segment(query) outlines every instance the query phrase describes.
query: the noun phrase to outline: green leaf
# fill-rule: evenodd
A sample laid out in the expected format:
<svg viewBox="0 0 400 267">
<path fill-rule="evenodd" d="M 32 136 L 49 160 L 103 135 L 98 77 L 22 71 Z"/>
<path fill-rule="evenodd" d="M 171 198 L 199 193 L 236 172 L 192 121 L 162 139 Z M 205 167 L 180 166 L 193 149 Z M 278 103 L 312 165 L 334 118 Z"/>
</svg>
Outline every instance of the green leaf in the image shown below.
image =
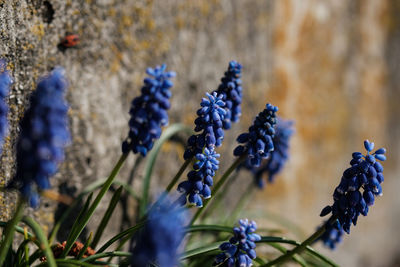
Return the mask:
<svg viewBox="0 0 400 267">
<path fill-rule="evenodd" d="M 17 206 L 16 210 L 12 219 L 8 222 L 3 234 L 0 246 L 0 266 L 3 266 L 3 264 L 9 251 L 13 238 L 15 230 L 15 227 L 21 219 L 22 218 L 24 209 L 25 203 L 22 199 L 20 199 Z"/>
<path fill-rule="evenodd" d="M 283 243 L 293 245 L 297 247 L 301 245 L 302 244 L 296 241 L 287 239 L 280 237 L 272 237 L 262 236 L 260 241 L 255 242 L 258 243 Z M 338 267 L 338 265 L 334 262 L 325 256 L 316 251 L 311 247 L 306 245 L 305 250 L 307 251 L 313 256 L 318 258 L 331 266 Z"/>
<path fill-rule="evenodd" d="M 83 215 L 82 220 L 80 220 L 79 224 L 75 231 L 71 232 L 67 240 L 66 246 L 61 256 L 62 258 L 66 256 L 71 248 L 72 248 L 73 244 L 77 239 L 84 228 L 87 224 L 94 213 L 97 207 L 104 196 L 110 187 L 117 174 L 118 174 L 121 168 L 129 154 L 128 153 L 121 155 L 121 156 L 116 164 L 107 180 L 102 187 L 100 191 L 89 208 L 87 212 Z"/>
<path fill-rule="evenodd" d="M 113 252 L 109 252 L 97 253 L 86 258 L 81 260 L 83 262 L 90 262 L 97 259 L 108 257 L 115 257 L 113 256 L 122 257 L 131 257 L 132 254 L 130 252 L 116 251 L 111 251 Z"/>
<path fill-rule="evenodd" d="M 54 241 L 57 234 L 62 224 L 74 209 L 78 203 L 82 200 L 84 196 L 90 193 L 103 186 L 107 179 L 101 179 L 89 185 L 76 197 L 74 201 L 63 214 L 61 217 L 54 226 L 49 236 L 49 241 L 50 245 Z M 123 186 L 127 193 L 135 199 L 138 200 L 138 197 L 134 192 L 130 186 L 126 183 L 122 181 L 118 180 L 114 180 L 112 184 L 118 185 L 119 186 Z"/>
<path fill-rule="evenodd" d="M 80 260 L 82 258 L 90 244 L 92 239 L 92 232 L 90 232 L 89 236 L 80 252 L 79 253 L 76 257 L 76 259 Z"/>
<path fill-rule="evenodd" d="M 127 229 L 113 237 L 108 241 L 99 249 L 98 248 L 97 253 L 101 253 L 104 251 L 115 242 L 126 236 L 130 235 L 131 236 L 142 227 L 143 227 L 145 223 L 145 219 L 143 220 L 132 227 Z"/>
<path fill-rule="evenodd" d="M 180 260 L 183 260 L 199 256 L 210 252 L 219 250 L 219 246 L 221 245 L 221 242 L 216 242 L 209 245 L 205 246 L 190 250 L 185 252 L 181 255 Z"/>
<path fill-rule="evenodd" d="M 80 211 L 71 228 L 70 233 L 69 235 L 71 236 L 72 235 L 77 231 L 80 226 L 80 223 L 81 219 L 87 211 L 90 205 L 91 200 L 93 196 L 93 192 L 91 192 L 88 197 L 84 205 Z"/>
<path fill-rule="evenodd" d="M 104 231 L 104 230 L 108 223 L 115 208 L 118 203 L 119 202 L 123 187 L 121 185 L 115 192 L 103 217 L 98 227 L 92 243 L 91 245 L 94 250 L 96 247 Z"/>
<path fill-rule="evenodd" d="M 233 233 L 233 229 L 234 228 L 220 225 L 194 225 L 192 226 L 186 227 L 185 230 L 186 233 L 199 232 L 209 231 L 214 232 L 220 232 Z"/>
<path fill-rule="evenodd" d="M 95 264 L 91 264 L 77 260 L 73 259 L 58 259 L 54 262 L 56 262 L 57 266 L 69 266 L 67 267 L 74 266 L 79 266 L 90 267 L 94 267 L 98 266 L 98 264 L 94 265 Z M 47 262 L 44 262 L 40 264 L 35 266 L 36 267 L 41 267 L 48 266 Z"/>
<path fill-rule="evenodd" d="M 53 254 L 46 237 L 43 231 L 38 223 L 31 218 L 29 217 L 24 217 L 22 221 L 30 227 L 40 242 L 41 243 L 40 248 L 44 253 L 46 257 L 46 262 L 49 267 L 57 267 Z"/>
<path fill-rule="evenodd" d="M 143 182 L 143 188 L 142 197 L 140 202 L 139 213 L 139 217 L 143 217 L 146 211 L 148 205 L 148 201 L 149 191 L 151 181 L 151 177 L 157 157 L 163 144 L 169 140 L 173 136 L 180 132 L 192 133 L 192 130 L 187 126 L 183 124 L 173 124 L 164 130 L 159 140 L 156 141 L 153 148 L 149 154 L 146 162 L 145 169 L 145 174 Z"/>
<path fill-rule="evenodd" d="M 293 255 L 292 259 L 296 262 L 303 267 L 307 267 L 307 264 L 303 258 L 299 255 L 295 255 L 297 254 Z M 280 245 L 276 243 L 270 243 L 267 245 L 269 245 L 274 248 L 283 253 L 283 254 L 287 252 L 287 249 Z M 265 264 L 265 261 L 264 263 L 261 264 Z"/>
</svg>

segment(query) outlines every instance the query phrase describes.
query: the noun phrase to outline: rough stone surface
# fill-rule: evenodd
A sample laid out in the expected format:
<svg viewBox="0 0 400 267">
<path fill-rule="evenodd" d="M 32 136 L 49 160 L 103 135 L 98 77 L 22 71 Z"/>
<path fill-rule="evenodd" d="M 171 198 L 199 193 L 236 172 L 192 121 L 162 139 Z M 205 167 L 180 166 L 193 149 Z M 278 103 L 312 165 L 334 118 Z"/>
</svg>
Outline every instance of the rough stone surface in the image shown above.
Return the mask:
<svg viewBox="0 0 400 267">
<path fill-rule="evenodd" d="M 261 224 L 269 225 L 270 220 L 263 215 L 266 211 L 279 213 L 302 226 L 306 232 L 312 231 L 321 221 L 318 215 L 321 208 L 332 201 L 331 195 L 350 159 L 351 152 L 362 149 L 362 140 L 368 138 L 387 148 L 389 159 L 385 166 L 384 196 L 379 199 L 367 218 L 361 218 L 359 224 L 331 256 L 344 266 L 392 266 L 397 260 L 399 240 L 394 238 L 400 219 L 399 199 L 397 195 L 400 160 L 399 87 L 400 37 L 399 2 L 394 0 L 336 1 L 308 0 L 301 1 L 291 0 L 273 1 L 235 0 L 188 1 L 112 0 L 0 0 L 0 57 L 7 59 L 14 82 L 9 98 L 11 130 L 1 158 L 0 182 L 4 184 L 12 178 L 14 166 L 14 147 L 18 132 L 17 126 L 37 79 L 57 65 L 65 67 L 70 85 L 67 96 L 70 106 L 70 124 L 74 143 L 68 148 L 66 161 L 52 181 L 55 189 L 62 185 L 62 193 L 67 189 L 78 192 L 87 185 L 98 179 L 106 177 L 119 156 L 120 144 L 127 132 L 128 111 L 131 99 L 139 93 L 145 68 L 166 62 L 170 69 L 177 72 L 172 101 L 171 122 L 181 122 L 191 125 L 200 99 L 205 92 L 216 88 L 229 60 L 235 59 L 243 64 L 244 100 L 242 120 L 227 135 L 224 146 L 219 150 L 223 154 L 222 169 L 226 169 L 231 160 L 233 142 L 238 133 L 246 129 L 259 110 L 268 102 L 278 105 L 282 116 L 296 120 L 296 134 L 292 143 L 292 155 L 287 168 L 274 185 L 268 185 L 266 190 L 257 194 L 250 213 Z M 169 144 L 163 148 L 152 185 L 153 194 L 167 183 L 167 178 L 177 170 L 182 162 L 182 148 Z M 57 206 L 53 201 L 44 199 L 39 210 L 28 210 L 47 228 L 52 225 Z M 10 217 L 17 197 L 13 194 L 0 193 L 0 217 L 3 221 Z M 58 48 L 59 41 L 69 32 L 81 35 L 81 44 L 75 48 L 62 51 Z M 131 156 L 119 179 L 127 180 L 135 159 Z M 134 180 L 133 186 L 139 193 L 141 186 L 141 170 Z M 236 182 L 238 187 L 250 178 L 243 174 Z M 110 228 L 107 235 L 112 235 L 120 227 L 117 223 Z M 103 216 L 100 211 L 91 223 L 95 223 Z M 127 205 L 133 213 L 135 206 Z"/>
</svg>

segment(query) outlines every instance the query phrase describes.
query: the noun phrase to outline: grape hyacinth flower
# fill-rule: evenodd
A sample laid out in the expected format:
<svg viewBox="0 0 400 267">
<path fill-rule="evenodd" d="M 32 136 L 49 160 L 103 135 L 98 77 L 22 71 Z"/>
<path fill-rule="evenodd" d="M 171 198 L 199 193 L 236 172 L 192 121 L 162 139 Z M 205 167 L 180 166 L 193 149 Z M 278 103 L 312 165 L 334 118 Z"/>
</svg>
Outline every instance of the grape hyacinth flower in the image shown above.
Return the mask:
<svg viewBox="0 0 400 267">
<path fill-rule="evenodd" d="M 321 240 L 325 246 L 333 250 L 336 248 L 337 244 L 339 244 L 342 240 L 344 232 L 342 228 L 337 224 L 332 224 L 334 225 L 328 224 L 324 227 L 326 227 L 325 232 L 315 241 Z"/>
<path fill-rule="evenodd" d="M 224 133 L 222 127 L 222 122 L 225 118 L 226 112 L 224 108 L 225 103 L 222 99 L 223 97 L 215 92 L 211 94 L 206 93 L 207 98 L 203 98 L 201 102 L 201 108 L 197 110 L 198 117 L 195 121 L 195 132 L 201 132 L 198 134 L 192 135 L 188 140 L 188 147 L 184 154 L 184 159 L 186 160 L 191 158 L 197 154 L 202 153 L 204 147 L 212 150 L 216 147 L 220 146 L 224 137 Z"/>
<path fill-rule="evenodd" d="M 223 121 L 223 128 L 227 130 L 231 128 L 231 123 L 238 121 L 241 115 L 242 92 L 242 88 L 241 73 L 242 65 L 237 62 L 233 60 L 229 62 L 228 70 L 226 71 L 224 76 L 225 77 L 221 78 L 221 83 L 218 88 L 215 92 L 219 95 L 222 94 L 222 100 L 226 103 L 225 107 L 226 113 L 225 118 Z"/>
<path fill-rule="evenodd" d="M 198 117 L 195 121 L 196 126 L 195 129 L 196 132 L 203 131 L 199 134 L 193 135 L 188 140 L 189 145 L 183 157 L 187 160 L 195 156 L 197 160 L 194 165 L 194 169 L 187 174 L 188 180 L 183 182 L 178 185 L 178 191 L 183 194 L 180 199 L 183 206 L 188 202 L 198 207 L 202 207 L 203 203 L 202 198 L 206 199 L 211 197 L 211 190 L 210 188 L 213 184 L 213 177 L 219 165 L 218 159 L 220 155 L 215 152 L 215 147 L 221 145 L 224 136 L 222 127 L 222 123 L 226 113 L 224 109 L 225 104 L 222 100 L 222 95 L 218 95 L 214 91 L 213 95 L 206 93 L 208 98 L 202 98 L 201 107 L 197 112 Z"/>
<path fill-rule="evenodd" d="M 166 64 L 161 65 L 153 69 L 149 68 L 145 71 L 150 77 L 144 78 L 144 85 L 141 89 L 141 96 L 134 98 L 132 102 L 130 112 L 131 118 L 129 122 L 129 132 L 127 140 L 124 141 L 122 145 L 122 151 L 124 154 L 130 151 L 134 153 L 139 153 L 144 157 L 152 148 L 155 140 L 161 136 L 161 127 L 168 125 L 168 115 L 167 111 L 170 107 L 169 99 L 171 95 L 170 89 L 173 85 L 170 79 L 176 76 L 175 72 L 166 72 Z"/>
<path fill-rule="evenodd" d="M 229 242 L 225 242 L 220 245 L 220 248 L 223 252 L 216 256 L 213 266 L 223 266 L 232 267 L 237 266 L 244 267 L 248 267 L 252 266 L 252 260 L 256 258 L 256 254 L 255 249 L 256 245 L 255 242 L 261 240 L 261 237 L 257 234 L 254 233 L 258 227 L 254 221 L 250 221 L 250 223 L 247 219 L 243 219 L 238 221 L 240 226 L 233 229 L 234 233 L 234 237 L 230 238 Z"/>
<path fill-rule="evenodd" d="M 4 140 L 7 134 L 8 128 L 8 121 L 7 117 L 9 110 L 8 105 L 6 101 L 6 98 L 9 92 L 9 88 L 12 82 L 12 80 L 10 76 L 8 71 L 6 69 L 6 65 L 4 61 L 0 59 L 0 155 L 2 151 L 2 147 L 4 143 Z"/>
<path fill-rule="evenodd" d="M 20 125 L 21 132 L 17 144 L 17 168 L 15 176 L 10 185 L 14 187 L 18 187 L 23 196 L 27 199 L 32 207 L 38 206 L 39 202 L 38 191 L 49 189 L 51 185 L 49 179 L 52 176 L 58 171 L 58 165 L 65 160 L 65 147 L 70 141 L 70 135 L 68 127 L 68 118 L 67 113 L 69 108 L 64 96 L 67 85 L 63 68 L 55 68 L 50 74 L 39 81 L 36 91 L 31 95 L 29 108 L 26 111 Z"/>
<path fill-rule="evenodd" d="M 263 177 L 264 173 L 268 174 L 268 182 L 271 183 L 273 182 L 277 174 L 281 172 L 289 157 L 289 145 L 291 137 L 294 132 L 293 125 L 293 121 L 285 120 L 279 117 L 277 119 L 277 123 L 275 127 L 275 134 L 273 138 L 274 150 L 270 153 L 270 157 L 263 160 L 260 167 L 255 168 L 250 165 L 244 164 L 244 167 L 251 171 L 254 176 L 256 184 L 261 188 L 263 188 L 265 184 Z"/>
<path fill-rule="evenodd" d="M 246 166 L 259 167 L 263 158 L 264 159 L 269 158 L 270 152 L 274 150 L 273 138 L 275 134 L 276 115 L 278 108 L 270 104 L 267 104 L 265 109 L 261 112 L 258 115 L 255 119 L 252 126 L 249 129 L 249 133 L 244 133 L 238 136 L 237 141 L 244 145 L 240 145 L 235 148 L 234 153 L 235 156 L 241 156 L 247 153 L 247 159 Z"/>
<path fill-rule="evenodd" d="M 378 149 L 373 153 L 371 153 L 374 148 L 374 143 L 367 141 L 364 141 L 364 146 L 367 152 L 366 156 L 359 152 L 352 153 L 352 159 L 350 162 L 351 167 L 345 170 L 342 177 L 339 185 L 335 190 L 333 196 L 334 202 L 332 206 L 326 206 L 321 212 L 321 217 L 331 213 L 334 216 L 338 218 L 339 225 L 343 230 L 349 234 L 351 224 L 356 225 L 358 217 L 361 213 L 365 217 L 368 213 L 369 209 L 374 203 L 375 196 L 379 196 L 382 195 L 382 189 L 381 184 L 384 179 L 382 172 L 383 172 L 383 167 L 377 160 L 382 161 L 386 160 L 386 150 L 383 148 Z"/>
<path fill-rule="evenodd" d="M 202 207 L 203 203 L 202 198 L 207 199 L 211 197 L 211 190 L 210 188 L 213 184 L 213 177 L 215 176 L 215 172 L 219 167 L 219 161 L 216 159 L 221 156 L 211 149 L 204 148 L 204 152 L 196 154 L 197 162 L 193 165 L 194 170 L 190 171 L 187 176 L 188 176 L 188 180 L 180 183 L 178 187 L 178 191 L 184 194 L 181 198 L 181 204 L 185 205 L 187 201 L 192 204 L 198 207 Z"/>
<path fill-rule="evenodd" d="M 188 217 L 188 213 L 185 208 L 173 206 L 172 200 L 167 196 L 162 199 L 162 201 L 150 210 L 147 219 L 146 223 L 140 232 L 135 235 L 132 240 L 131 247 L 132 256 L 131 263 L 131 267 L 157 266 L 164 267 L 171 267 L 178 266 L 179 256 L 181 253 L 182 246 L 180 246 L 184 236 L 184 227 L 187 222 Z"/>
</svg>

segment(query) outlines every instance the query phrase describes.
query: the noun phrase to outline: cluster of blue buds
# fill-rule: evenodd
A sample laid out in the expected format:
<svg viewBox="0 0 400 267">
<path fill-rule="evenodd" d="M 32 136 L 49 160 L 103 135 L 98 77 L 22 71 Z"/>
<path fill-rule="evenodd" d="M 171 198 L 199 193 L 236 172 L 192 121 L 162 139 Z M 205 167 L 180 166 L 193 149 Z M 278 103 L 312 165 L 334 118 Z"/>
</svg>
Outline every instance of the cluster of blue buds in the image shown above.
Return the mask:
<svg viewBox="0 0 400 267">
<path fill-rule="evenodd" d="M 145 225 L 140 232 L 133 237 L 131 245 L 132 258 L 131 263 L 131 267 L 157 266 L 168 267 L 178 266 L 180 250 L 181 249 L 180 244 L 184 236 L 184 227 L 187 222 L 188 216 L 189 214 L 185 208 L 173 206 L 172 200 L 168 197 L 164 197 L 162 201 L 150 210 Z"/>
<path fill-rule="evenodd" d="M 221 156 L 211 149 L 204 148 L 204 152 L 196 155 L 197 162 L 193 166 L 194 170 L 190 171 L 187 176 L 188 176 L 188 180 L 180 183 L 178 187 L 178 191 L 185 194 L 186 196 L 181 198 L 182 205 L 186 204 L 187 201 L 192 204 L 196 205 L 198 207 L 202 207 L 203 203 L 202 198 L 207 199 L 211 197 L 211 190 L 210 188 L 213 184 L 213 177 L 215 176 L 215 172 L 219 167 L 219 161 L 216 159 Z"/>
<path fill-rule="evenodd" d="M 130 112 L 131 118 L 129 122 L 129 132 L 127 140 L 124 141 L 122 145 L 122 152 L 127 153 L 131 150 L 134 154 L 139 153 L 143 156 L 146 156 L 147 152 L 151 150 L 155 140 L 159 138 L 161 134 L 161 127 L 168 124 L 168 116 L 167 111 L 170 107 L 169 99 L 171 95 L 170 89 L 173 85 L 170 79 L 175 76 L 175 72 L 166 72 L 166 64 L 161 65 L 153 69 L 149 67 L 146 72 L 150 77 L 144 79 L 144 85 L 141 89 L 141 96 L 135 98 L 132 102 Z"/>
<path fill-rule="evenodd" d="M 9 186 L 18 187 L 23 196 L 27 199 L 32 207 L 38 206 L 39 202 L 38 190 L 45 190 L 50 188 L 50 183 L 49 178 L 57 172 L 59 164 L 64 161 L 65 146 L 70 142 L 70 135 L 68 127 L 68 118 L 67 113 L 69 108 L 64 97 L 65 91 L 67 87 L 67 83 L 64 77 L 64 70 L 60 68 L 56 68 L 46 77 L 39 81 L 36 91 L 31 95 L 30 104 L 20 124 L 21 132 L 17 144 L 17 168 L 15 177 Z"/>
<path fill-rule="evenodd" d="M 184 194 L 181 198 L 181 203 L 183 206 L 187 202 L 201 208 L 203 204 L 202 198 L 206 199 L 211 197 L 211 192 L 210 188 L 213 184 L 213 177 L 219 165 L 218 159 L 220 155 L 215 152 L 215 147 L 220 146 L 224 136 L 222 126 L 222 122 L 225 118 L 226 112 L 224 108 L 225 104 L 222 100 L 222 95 L 218 96 L 215 91 L 212 95 L 207 93 L 207 98 L 202 98 L 201 107 L 197 112 L 198 117 L 195 121 L 195 131 L 202 133 L 191 136 L 188 141 L 189 146 L 185 152 L 184 157 L 187 160 L 195 156 L 197 161 L 194 165 L 194 169 L 188 173 L 188 180 L 183 182 L 178 185 L 178 191 Z"/>
<path fill-rule="evenodd" d="M 361 213 L 364 216 L 368 215 L 369 207 L 374 204 L 375 196 L 379 196 L 382 195 L 382 189 L 381 184 L 384 180 L 383 171 L 383 167 L 377 160 L 382 161 L 386 160 L 386 150 L 383 148 L 378 149 L 373 153 L 371 153 L 374 148 L 374 143 L 367 141 L 364 141 L 364 146 L 367 151 L 366 156 L 359 152 L 352 153 L 351 167 L 345 170 L 342 177 L 339 185 L 335 190 L 333 196 L 334 202 L 332 206 L 326 206 L 321 212 L 320 216 L 324 216 L 330 213 L 338 218 L 339 225 L 345 232 L 350 233 L 350 228 L 351 224 L 356 225 L 358 217 Z M 364 190 L 361 194 L 360 190 Z"/>
<path fill-rule="evenodd" d="M 344 232 L 343 230 L 338 223 L 333 223 L 335 224 L 327 224 L 322 227 L 326 227 L 325 232 L 319 237 L 317 241 L 319 240 L 323 242 L 324 246 L 325 246 L 333 250 L 336 248 L 336 247 L 342 240 Z"/>
<path fill-rule="evenodd" d="M 277 119 L 277 123 L 275 127 L 275 134 L 273 138 L 274 150 L 270 153 L 270 157 L 263 160 L 260 167 L 255 168 L 245 163 L 244 166 L 253 173 L 255 180 L 256 184 L 261 188 L 263 188 L 265 184 L 263 177 L 264 173 L 268 174 L 268 182 L 271 183 L 273 182 L 277 174 L 281 172 L 285 165 L 289 157 L 289 151 L 290 139 L 294 132 L 293 125 L 293 121 L 285 120 L 279 117 Z"/>
<path fill-rule="evenodd" d="M 222 99 L 223 97 L 215 92 L 212 94 L 206 93 L 207 98 L 203 98 L 201 102 L 201 108 L 196 111 L 198 116 L 195 121 L 195 132 L 199 132 L 201 133 L 190 136 L 188 140 L 188 146 L 184 154 L 184 159 L 186 160 L 191 158 L 197 154 L 202 152 L 203 148 L 206 147 L 213 150 L 215 147 L 219 147 L 222 143 L 224 137 L 224 133 L 222 127 L 222 123 L 224 119 L 226 114 L 225 108 L 225 103 Z"/>
<path fill-rule="evenodd" d="M 222 99 L 226 105 L 225 107 L 226 113 L 225 119 L 223 121 L 223 129 L 231 129 L 231 122 L 237 122 L 241 115 L 242 92 L 242 88 L 241 73 L 242 65 L 235 61 L 230 61 L 228 69 L 225 73 L 224 77 L 221 78 L 221 83 L 218 88 L 215 92 L 219 95 L 222 94 Z"/>
<path fill-rule="evenodd" d="M 269 157 L 270 153 L 274 148 L 273 138 L 275 134 L 275 125 L 277 121 L 276 114 L 279 108 L 267 103 L 265 110 L 261 111 L 255 119 L 252 126 L 250 126 L 248 133 L 244 133 L 238 136 L 237 141 L 245 145 L 240 145 L 235 148 L 234 153 L 235 156 L 240 156 L 244 154 L 248 154 L 246 165 L 253 167 L 259 167 L 261 163 L 262 159 L 265 159 Z"/>
<path fill-rule="evenodd" d="M 252 266 L 252 260 L 256 258 L 256 254 L 255 249 L 256 245 L 255 242 L 261 240 L 261 237 L 257 234 L 254 233 L 258 227 L 254 221 L 250 221 L 250 223 L 247 219 L 243 219 L 238 221 L 240 226 L 233 229 L 234 235 L 229 241 L 224 243 L 220 245 L 220 248 L 223 252 L 218 255 L 217 256 L 212 266 L 222 266 L 233 267 L 237 266 L 244 267 L 248 267 Z"/>
<path fill-rule="evenodd" d="M 4 140 L 7 134 L 8 126 L 8 121 L 7 117 L 9 109 L 6 101 L 6 97 L 7 97 L 9 92 L 9 88 L 12 82 L 12 80 L 9 74 L 9 73 L 6 69 L 6 65 L 4 61 L 0 60 L 0 153 L 1 153 Z"/>
</svg>

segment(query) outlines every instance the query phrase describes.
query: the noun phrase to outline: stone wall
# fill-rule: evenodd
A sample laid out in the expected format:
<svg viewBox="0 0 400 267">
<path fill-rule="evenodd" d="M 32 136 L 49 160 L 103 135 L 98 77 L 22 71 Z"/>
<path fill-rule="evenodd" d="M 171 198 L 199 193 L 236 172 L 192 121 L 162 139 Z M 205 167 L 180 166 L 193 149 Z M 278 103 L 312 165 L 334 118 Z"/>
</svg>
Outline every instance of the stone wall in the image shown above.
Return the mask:
<svg viewBox="0 0 400 267">
<path fill-rule="evenodd" d="M 166 62 L 169 69 L 177 72 L 170 113 L 172 122 L 183 122 L 191 126 L 201 97 L 208 91 L 215 89 L 230 60 L 235 59 L 243 64 L 244 99 L 242 120 L 227 135 L 224 146 L 220 149 L 222 155 L 222 170 L 232 161 L 231 151 L 237 134 L 246 129 L 254 116 L 268 102 L 279 105 L 281 116 L 296 120 L 296 134 L 292 141 L 292 155 L 287 167 L 274 184 L 257 193 L 249 211 L 262 225 L 270 222 L 262 215 L 266 211 L 279 213 L 301 225 L 307 232 L 312 231 L 321 221 L 318 215 L 321 208 L 332 201 L 331 195 L 350 159 L 351 152 L 362 149 L 362 140 L 367 138 L 388 149 L 388 160 L 385 166 L 384 196 L 377 201 L 367 218 L 361 218 L 359 224 L 331 256 L 344 266 L 392 266 L 400 243 L 392 237 L 400 221 L 399 201 L 396 197 L 399 180 L 400 127 L 398 117 L 400 113 L 399 98 L 400 23 L 399 19 L 400 3 L 394 0 L 336 1 L 308 0 L 300 1 L 212 0 L 208 1 L 146 0 L 0 0 L 0 56 L 6 59 L 14 80 L 9 100 L 11 128 L 1 159 L 0 181 L 4 184 L 13 176 L 15 141 L 18 133 L 17 124 L 27 105 L 28 96 L 35 87 L 36 79 L 57 65 L 64 66 L 70 85 L 67 97 L 71 105 L 70 120 L 73 142 L 67 151 L 67 161 L 61 166 L 61 170 L 52 181 L 54 186 L 79 191 L 91 182 L 107 176 L 120 152 L 120 144 L 127 132 L 128 111 L 131 99 L 139 93 L 145 68 Z M 152 188 L 155 193 L 176 170 L 182 161 L 182 147 L 166 146 L 158 166 Z M 57 206 L 53 201 L 44 199 L 39 210 L 30 210 L 46 227 L 52 224 Z M 9 218 L 16 198 L 11 193 L 0 195 L 0 216 L 2 220 Z M 66 33 L 76 33 L 82 38 L 79 47 L 62 51 L 57 46 Z M 132 156 L 120 175 L 121 179 L 126 179 L 135 160 Z M 140 191 L 140 175 L 134 179 L 134 188 Z M 250 178 L 243 174 L 236 183 L 248 182 Z"/>
</svg>

